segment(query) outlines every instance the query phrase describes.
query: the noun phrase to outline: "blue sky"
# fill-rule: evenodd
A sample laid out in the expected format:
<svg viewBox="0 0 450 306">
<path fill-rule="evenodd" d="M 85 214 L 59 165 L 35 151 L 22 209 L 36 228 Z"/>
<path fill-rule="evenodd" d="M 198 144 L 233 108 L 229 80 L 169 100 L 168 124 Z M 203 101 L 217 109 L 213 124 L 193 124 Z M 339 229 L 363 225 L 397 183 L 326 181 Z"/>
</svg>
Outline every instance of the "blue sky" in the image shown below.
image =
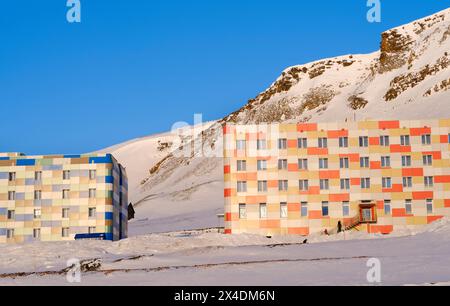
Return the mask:
<svg viewBox="0 0 450 306">
<path fill-rule="evenodd" d="M 89 152 L 133 138 L 169 130 L 176 121 L 192 122 L 194 113 L 202 113 L 205 120 L 218 119 L 237 109 L 270 85 L 286 67 L 328 57 L 351 53 L 367 53 L 379 49 L 380 33 L 385 30 L 431 14 L 450 6 L 450 0 L 382 0 L 382 23 L 370 24 L 366 19 L 366 0 L 337 1 L 261 0 L 82 0 L 82 24 L 69 24 L 66 20 L 66 0 L 0 0 L 0 151 L 18 151 L 30 154 L 65 153 L 80 153 Z"/>
</svg>

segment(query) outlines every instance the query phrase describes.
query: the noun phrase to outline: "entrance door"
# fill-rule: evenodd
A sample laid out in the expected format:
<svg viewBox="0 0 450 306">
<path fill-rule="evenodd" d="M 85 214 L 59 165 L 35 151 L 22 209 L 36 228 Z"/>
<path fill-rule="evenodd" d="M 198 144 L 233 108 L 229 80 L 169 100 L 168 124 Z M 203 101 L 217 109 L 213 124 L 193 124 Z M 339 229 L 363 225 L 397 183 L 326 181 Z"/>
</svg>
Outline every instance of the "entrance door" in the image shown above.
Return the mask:
<svg viewBox="0 0 450 306">
<path fill-rule="evenodd" d="M 370 208 L 365 208 L 363 209 L 362 210 L 362 216 L 363 220 L 361 221 L 366 222 L 371 222 L 373 221 L 372 214 L 372 209 Z"/>
</svg>

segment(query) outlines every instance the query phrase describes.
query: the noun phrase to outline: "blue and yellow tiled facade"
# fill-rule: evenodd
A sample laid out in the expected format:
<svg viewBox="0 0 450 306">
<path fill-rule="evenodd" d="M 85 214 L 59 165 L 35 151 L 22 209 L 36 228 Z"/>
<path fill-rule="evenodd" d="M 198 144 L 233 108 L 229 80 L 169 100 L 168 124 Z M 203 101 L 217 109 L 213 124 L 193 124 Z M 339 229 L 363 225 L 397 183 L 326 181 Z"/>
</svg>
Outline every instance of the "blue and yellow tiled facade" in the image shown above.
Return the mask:
<svg viewBox="0 0 450 306">
<path fill-rule="evenodd" d="M 88 238 L 93 237 L 100 237 L 105 240 L 116 241 L 127 237 L 128 212 L 127 214 L 128 191 L 126 171 L 110 154 L 98 155 L 71 155 L 27 156 L 17 153 L 0 153 L 0 243 L 19 243 L 37 241 L 60 241 L 73 240 L 80 237 Z"/>
</svg>

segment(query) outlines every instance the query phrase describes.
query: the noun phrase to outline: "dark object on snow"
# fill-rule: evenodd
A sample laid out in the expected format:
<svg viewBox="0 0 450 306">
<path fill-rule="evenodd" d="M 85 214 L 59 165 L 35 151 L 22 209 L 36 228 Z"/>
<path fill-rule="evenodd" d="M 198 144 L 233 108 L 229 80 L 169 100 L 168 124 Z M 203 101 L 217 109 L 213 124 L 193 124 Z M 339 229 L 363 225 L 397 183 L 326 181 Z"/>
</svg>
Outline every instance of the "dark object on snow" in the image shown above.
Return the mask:
<svg viewBox="0 0 450 306">
<path fill-rule="evenodd" d="M 307 244 L 308 243 L 308 239 L 305 239 L 303 242 L 303 244 Z"/>
<path fill-rule="evenodd" d="M 128 220 L 131 220 L 135 218 L 135 211 L 133 206 L 131 202 L 128 207 Z"/>
<path fill-rule="evenodd" d="M 341 233 L 343 228 L 342 223 L 340 220 L 338 223 L 338 233 Z"/>
<path fill-rule="evenodd" d="M 324 235 L 330 236 L 329 235 L 329 233 L 327 229 L 324 230 Z"/>
</svg>

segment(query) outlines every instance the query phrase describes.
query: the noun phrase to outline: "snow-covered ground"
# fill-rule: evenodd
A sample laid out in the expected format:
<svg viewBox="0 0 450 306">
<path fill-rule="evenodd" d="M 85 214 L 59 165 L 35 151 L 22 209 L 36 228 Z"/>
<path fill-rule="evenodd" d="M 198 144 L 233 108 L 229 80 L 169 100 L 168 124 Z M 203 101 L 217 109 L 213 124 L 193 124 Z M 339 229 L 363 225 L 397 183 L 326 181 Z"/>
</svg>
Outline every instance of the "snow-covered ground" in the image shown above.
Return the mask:
<svg viewBox="0 0 450 306">
<path fill-rule="evenodd" d="M 308 237 L 308 244 L 303 244 L 304 237 L 293 236 L 268 238 L 250 235 L 223 235 L 211 230 L 207 232 L 202 231 L 178 232 L 137 236 L 126 240 L 114 243 L 98 241 L 89 241 L 62 243 L 39 243 L 16 246 L 4 246 L 0 255 L 0 285 L 70 285 L 63 270 L 68 259 L 90 260 L 98 259 L 101 265 L 96 271 L 83 273 L 80 285 L 242 285 L 372 285 L 367 281 L 368 259 L 377 258 L 381 263 L 381 285 L 450 285 L 450 219 L 444 219 L 414 232 L 407 231 L 391 236 L 370 235 L 356 232 L 349 232 L 344 235 L 326 237 L 319 235 Z"/>
</svg>

